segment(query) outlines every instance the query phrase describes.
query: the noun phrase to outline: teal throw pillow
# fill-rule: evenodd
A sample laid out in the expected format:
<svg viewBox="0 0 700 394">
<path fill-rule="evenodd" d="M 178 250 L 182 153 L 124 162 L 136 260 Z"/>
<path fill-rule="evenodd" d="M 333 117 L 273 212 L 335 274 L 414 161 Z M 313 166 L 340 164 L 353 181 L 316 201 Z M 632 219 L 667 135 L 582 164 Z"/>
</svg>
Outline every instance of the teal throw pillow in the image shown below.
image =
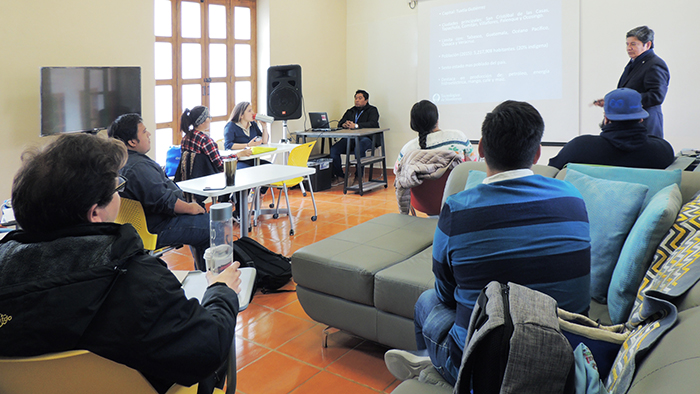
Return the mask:
<svg viewBox="0 0 700 394">
<path fill-rule="evenodd" d="M 591 243 L 591 297 L 602 304 L 606 303 L 610 281 L 624 242 L 640 211 L 647 192 L 649 188 L 644 185 L 633 183 L 614 181 L 592 177 L 568 168 L 565 180 L 574 185 L 582 195 L 585 203 L 589 219 Z"/>
<path fill-rule="evenodd" d="M 483 181 L 486 177 L 486 172 L 477 170 L 470 170 L 468 176 L 464 189 L 465 190 L 470 189 L 482 183 Z"/>
<path fill-rule="evenodd" d="M 662 189 L 674 183 L 680 187 L 682 172 L 680 169 L 674 170 L 666 170 L 648 169 L 608 166 L 589 165 L 585 164 L 569 163 L 567 168 L 593 177 L 616 181 L 635 183 L 648 186 L 649 189 L 643 204 L 642 208 L 646 207 L 650 201 L 652 197 Z"/>
<path fill-rule="evenodd" d="M 643 278 L 650 265 L 658 246 L 673 224 L 682 205 L 682 195 L 677 185 L 673 184 L 661 190 L 655 195 L 634 224 L 625 242 L 614 270 L 608 291 L 608 307 L 611 320 L 614 324 L 625 323 L 629 317 L 639 288 Z"/>
</svg>

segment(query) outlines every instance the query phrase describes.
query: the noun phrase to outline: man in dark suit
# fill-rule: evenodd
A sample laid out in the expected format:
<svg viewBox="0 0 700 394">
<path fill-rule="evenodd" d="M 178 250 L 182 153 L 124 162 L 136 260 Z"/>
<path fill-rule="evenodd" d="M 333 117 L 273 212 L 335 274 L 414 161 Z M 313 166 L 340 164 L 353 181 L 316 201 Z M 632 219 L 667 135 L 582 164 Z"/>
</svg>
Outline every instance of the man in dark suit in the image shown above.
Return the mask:
<svg viewBox="0 0 700 394">
<path fill-rule="evenodd" d="M 654 53 L 654 31 L 646 26 L 641 26 L 630 30 L 627 34 L 627 50 L 630 60 L 625 68 L 617 86 L 619 88 L 630 88 L 639 92 L 642 96 L 642 106 L 649 113 L 649 117 L 643 122 L 649 134 L 663 138 L 663 117 L 661 106 L 665 98 L 668 89 L 670 74 L 666 63 Z M 604 100 L 598 100 L 593 104 L 604 106 Z"/>
<path fill-rule="evenodd" d="M 363 90 L 357 90 L 354 97 L 355 106 L 348 109 L 338 123 L 338 127 L 346 129 L 379 128 L 379 113 L 376 107 L 369 104 L 369 93 Z M 355 141 L 351 140 L 350 152 L 347 152 L 347 140 L 343 138 L 331 146 L 330 154 L 333 161 L 333 176 L 338 178 L 336 182 L 345 177 L 342 167 L 341 154 L 349 154 L 355 151 Z M 359 141 L 360 145 L 360 156 L 364 157 L 366 150 L 372 149 L 372 139 L 369 137 L 361 137 Z M 357 181 L 363 174 L 356 174 L 355 180 Z"/>
</svg>

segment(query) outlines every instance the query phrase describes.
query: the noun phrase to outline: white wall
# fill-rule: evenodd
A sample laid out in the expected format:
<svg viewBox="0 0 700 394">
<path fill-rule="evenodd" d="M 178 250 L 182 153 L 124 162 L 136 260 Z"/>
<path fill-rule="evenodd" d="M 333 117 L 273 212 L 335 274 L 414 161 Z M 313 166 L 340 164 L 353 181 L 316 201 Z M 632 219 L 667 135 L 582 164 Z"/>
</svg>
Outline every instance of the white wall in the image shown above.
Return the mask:
<svg viewBox="0 0 700 394">
<path fill-rule="evenodd" d="M 615 88 L 620 75 L 628 59 L 624 46 L 626 32 L 634 27 L 646 24 L 656 31 L 656 52 L 668 63 L 671 73 L 671 85 L 664 105 L 665 129 L 666 138 L 676 149 L 700 147 L 700 135 L 694 131 L 694 104 L 700 91 L 700 80 L 692 73 L 698 54 L 691 46 L 680 42 L 692 40 L 695 35 L 696 16 L 700 10 L 700 3 L 676 0 L 661 3 L 649 0 L 640 0 L 634 3 L 597 0 L 582 0 L 580 16 L 580 83 L 579 134 L 599 134 L 598 124 L 602 118 L 602 109 L 588 105 Z M 416 88 L 418 77 L 415 61 L 419 55 L 416 43 L 418 8 L 412 11 L 404 0 L 353 0 L 347 2 L 347 92 L 353 91 L 357 87 L 364 87 L 372 94 L 371 101 L 379 108 L 381 125 L 391 127 L 391 132 L 387 136 L 390 159 L 394 157 L 404 142 L 416 136 L 408 126 L 408 116 L 411 104 L 425 97 L 417 97 Z M 441 4 L 436 0 L 419 0 L 417 8 Z M 544 149 L 541 163 L 556 153 L 557 148 Z M 467 135 L 475 140 L 479 136 Z"/>
<path fill-rule="evenodd" d="M 339 119 L 345 109 L 353 105 L 351 95 L 346 95 L 346 0 L 262 0 L 257 3 L 259 15 L 265 14 L 269 15 L 269 50 L 260 38 L 259 52 L 269 53 L 269 63 L 260 64 L 258 72 L 262 79 L 259 89 L 261 97 L 266 97 L 266 79 L 267 67 L 276 65 L 299 64 L 302 69 L 302 91 L 305 106 L 304 114 L 313 111 L 326 111 L 331 119 Z M 289 120 L 288 125 L 291 132 L 303 130 L 305 117 L 298 120 Z M 282 137 L 282 122 L 274 122 L 272 132 L 273 141 Z M 310 127 L 307 118 L 306 127 Z"/>
<path fill-rule="evenodd" d="M 50 137 L 40 138 L 40 67 L 45 66 L 142 66 L 142 111 L 148 127 L 153 131 L 154 101 L 153 49 L 153 2 L 141 0 L 100 1 L 68 0 L 60 1 L 40 0 L 31 2 L 15 1 L 3 1 L 0 16 L 0 71 L 0 118 L 2 122 L 0 135 L 0 200 L 10 198 L 12 180 L 20 165 L 20 155 L 27 147 L 43 145 L 51 141 Z"/>
</svg>

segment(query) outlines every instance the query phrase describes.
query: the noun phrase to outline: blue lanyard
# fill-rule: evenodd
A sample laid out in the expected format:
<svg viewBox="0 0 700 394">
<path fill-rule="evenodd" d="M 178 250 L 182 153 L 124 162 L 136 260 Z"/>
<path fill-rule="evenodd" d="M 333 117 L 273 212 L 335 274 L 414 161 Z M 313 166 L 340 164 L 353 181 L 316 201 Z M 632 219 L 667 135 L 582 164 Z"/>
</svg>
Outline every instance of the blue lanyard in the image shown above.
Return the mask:
<svg viewBox="0 0 700 394">
<path fill-rule="evenodd" d="M 363 110 L 359 112 L 359 113 L 355 115 L 355 122 L 353 122 L 357 124 L 359 118 L 364 111 L 364 108 Z"/>
</svg>

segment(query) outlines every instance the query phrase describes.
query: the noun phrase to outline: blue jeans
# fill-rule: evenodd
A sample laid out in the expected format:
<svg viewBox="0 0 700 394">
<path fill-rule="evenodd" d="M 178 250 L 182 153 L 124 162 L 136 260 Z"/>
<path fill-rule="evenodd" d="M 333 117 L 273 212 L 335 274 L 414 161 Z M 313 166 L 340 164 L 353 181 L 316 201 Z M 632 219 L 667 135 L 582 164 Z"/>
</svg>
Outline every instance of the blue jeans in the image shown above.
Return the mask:
<svg viewBox="0 0 700 394">
<path fill-rule="evenodd" d="M 417 350 L 427 350 L 432 362 L 436 369 L 449 384 L 455 385 L 459 370 L 461 360 L 453 360 L 450 356 L 450 347 L 454 342 L 450 337 L 449 332 L 455 321 L 456 312 L 442 303 L 438 298 L 435 289 L 430 289 L 421 294 L 415 306 L 414 322 L 415 326 Z"/>
<path fill-rule="evenodd" d="M 331 146 L 330 151 L 330 155 L 333 160 L 333 175 L 340 177 L 344 177 L 343 164 L 340 158 L 341 154 L 354 154 L 355 144 L 355 138 L 351 139 L 350 144 L 350 152 L 347 152 L 347 138 L 343 138 Z M 372 139 L 368 137 L 360 137 L 360 158 L 364 157 L 366 151 L 372 148 Z M 361 171 L 357 176 L 362 176 Z"/>
<path fill-rule="evenodd" d="M 195 215 L 189 215 L 185 214 L 176 216 L 155 226 L 151 231 L 158 235 L 156 248 L 158 248 L 174 244 L 185 244 L 190 246 L 196 269 L 206 272 L 206 264 L 203 257 L 204 252 L 210 245 L 210 233 L 209 226 L 210 224 L 209 213 Z"/>
</svg>

